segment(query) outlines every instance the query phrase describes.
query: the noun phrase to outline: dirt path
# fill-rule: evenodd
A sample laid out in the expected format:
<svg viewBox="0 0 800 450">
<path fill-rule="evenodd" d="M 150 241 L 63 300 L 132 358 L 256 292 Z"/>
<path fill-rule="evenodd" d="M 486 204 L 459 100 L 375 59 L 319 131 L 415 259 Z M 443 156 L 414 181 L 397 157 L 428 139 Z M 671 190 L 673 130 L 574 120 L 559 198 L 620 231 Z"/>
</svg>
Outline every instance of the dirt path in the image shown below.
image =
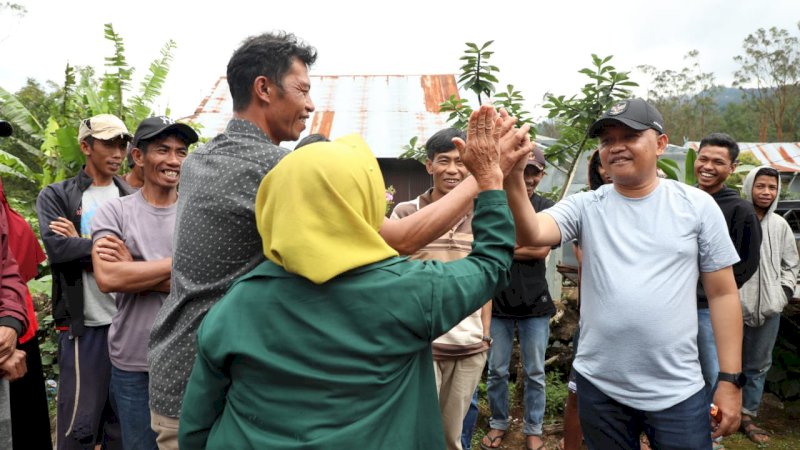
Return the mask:
<svg viewBox="0 0 800 450">
<path fill-rule="evenodd" d="M 745 450 L 766 448 L 773 449 L 800 450 L 800 419 L 789 417 L 782 408 L 781 402 L 771 394 L 766 394 L 757 423 L 769 432 L 771 440 L 769 446 L 760 446 L 748 440 L 744 434 L 737 433 L 723 440 L 726 449 L 733 450 Z M 522 432 L 521 409 L 520 405 L 515 405 L 511 412 L 513 419 L 507 435 L 502 444 L 499 448 L 503 450 L 525 450 L 525 437 Z M 560 422 L 544 426 L 546 450 L 555 450 L 562 435 L 562 428 Z M 482 436 L 488 429 L 485 418 L 483 415 L 478 422 L 483 427 Z M 472 450 L 480 450 L 479 445 L 474 445 Z"/>
</svg>

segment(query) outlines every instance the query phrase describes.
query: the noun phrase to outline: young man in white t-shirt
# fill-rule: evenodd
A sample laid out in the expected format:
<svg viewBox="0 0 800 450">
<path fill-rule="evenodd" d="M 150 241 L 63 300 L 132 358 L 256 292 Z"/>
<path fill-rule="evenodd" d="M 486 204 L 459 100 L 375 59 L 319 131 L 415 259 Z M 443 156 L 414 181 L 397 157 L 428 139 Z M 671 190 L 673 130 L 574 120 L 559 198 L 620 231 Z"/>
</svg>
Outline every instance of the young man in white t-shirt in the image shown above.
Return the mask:
<svg viewBox="0 0 800 450">
<path fill-rule="evenodd" d="M 85 165 L 75 177 L 45 187 L 38 196 L 37 208 L 42 238 L 51 267 L 53 278 L 53 315 L 56 328 L 60 331 L 58 360 L 60 369 L 57 411 L 56 449 L 83 449 L 96 443 L 106 442 L 108 448 L 122 448 L 119 439 L 119 427 L 108 394 L 111 366 L 108 354 L 107 336 L 112 317 L 116 311 L 113 297 L 100 291 L 97 287 L 91 262 L 91 234 L 94 215 L 99 206 L 111 199 L 131 194 L 133 190 L 116 174 L 121 166 L 131 136 L 123 122 L 111 114 L 102 114 L 80 121 L 78 136 L 81 151 L 86 159 Z"/>
</svg>

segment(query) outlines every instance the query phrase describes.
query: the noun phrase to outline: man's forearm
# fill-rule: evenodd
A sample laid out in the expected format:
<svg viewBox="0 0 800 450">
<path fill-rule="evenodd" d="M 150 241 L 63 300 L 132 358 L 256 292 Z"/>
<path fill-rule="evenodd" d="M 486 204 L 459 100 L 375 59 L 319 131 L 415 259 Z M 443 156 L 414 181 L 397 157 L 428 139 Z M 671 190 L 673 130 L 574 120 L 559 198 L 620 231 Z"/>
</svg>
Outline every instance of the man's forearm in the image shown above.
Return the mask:
<svg viewBox="0 0 800 450">
<path fill-rule="evenodd" d="M 161 283 L 170 278 L 171 272 L 172 258 L 150 261 L 129 261 L 113 262 L 103 261 L 94 257 L 94 269 L 98 285 L 103 292 L 116 292 L 135 293 L 157 289 Z"/>
<path fill-rule="evenodd" d="M 444 234 L 461 220 L 467 212 L 475 197 L 479 193 L 478 185 L 474 177 L 468 177 L 450 192 L 440 199 L 417 212 L 398 220 L 385 220 L 380 230 L 380 234 L 388 244 L 400 253 L 406 255 L 413 253 Z"/>
<path fill-rule="evenodd" d="M 522 261 L 529 260 L 540 260 L 545 259 L 548 255 L 550 251 L 551 247 L 545 246 L 540 247 L 526 246 L 515 247 L 514 255 L 514 259 Z"/>
<path fill-rule="evenodd" d="M 521 173 L 512 172 L 504 181 L 504 187 L 508 195 L 509 205 L 513 215 L 516 227 L 516 233 L 518 245 L 523 246 L 533 246 L 538 236 L 538 224 L 537 217 L 529 198 L 525 187 L 524 180 Z"/>
<path fill-rule="evenodd" d="M 717 349 L 720 371 L 730 373 L 737 373 L 741 371 L 741 355 L 743 331 L 742 313 L 738 293 L 732 293 L 714 298 L 709 298 L 709 305 L 711 318 Z"/>
</svg>

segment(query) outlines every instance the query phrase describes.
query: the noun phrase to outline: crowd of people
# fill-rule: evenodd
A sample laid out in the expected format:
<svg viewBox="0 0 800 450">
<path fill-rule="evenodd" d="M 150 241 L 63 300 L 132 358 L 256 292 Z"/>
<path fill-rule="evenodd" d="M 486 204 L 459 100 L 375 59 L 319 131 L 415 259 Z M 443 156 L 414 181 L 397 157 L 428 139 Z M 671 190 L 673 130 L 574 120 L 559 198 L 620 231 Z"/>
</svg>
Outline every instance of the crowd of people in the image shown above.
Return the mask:
<svg viewBox="0 0 800 450">
<path fill-rule="evenodd" d="M 782 311 L 793 292 L 800 265 L 792 231 L 776 210 L 781 175 L 769 166 L 750 171 L 743 185 L 744 199 L 724 183 L 735 168 L 739 149 L 732 137 L 715 132 L 702 140 L 695 164 L 697 188 L 659 177 L 656 162 L 669 142 L 662 116 L 651 104 L 639 98 L 616 102 L 588 130 L 600 142 L 590 161 L 590 189 L 554 203 L 535 192 L 548 167 L 544 156 L 507 111 L 486 105 L 473 112 L 466 131 L 448 127 L 432 135 L 424 145 L 433 186 L 386 215 L 385 184 L 373 152 L 359 136 L 309 136 L 292 153 L 279 145 L 298 140 L 314 110 L 308 73 L 317 51 L 290 33 L 267 33 L 249 38 L 233 53 L 226 70 L 235 115 L 221 134 L 188 153 L 199 137 L 190 126 L 160 115 L 143 120 L 132 135 L 120 118 L 104 113 L 80 121 L 78 140 L 86 163 L 76 176 L 43 188 L 36 202 L 42 241 L 53 277 L 53 323 L 59 332 L 56 449 L 202 449 L 259 448 L 470 449 L 479 385 L 487 366 L 488 430 L 479 445 L 484 450 L 500 448 L 509 429 L 509 368 L 516 330 L 523 369 L 525 447 L 544 450 L 545 358 L 554 306 L 544 274 L 549 251 L 565 243 L 580 249 L 580 318 L 562 448 L 637 449 L 645 445 L 665 449 L 723 448 L 722 437 L 741 429 L 753 442 L 766 443 L 769 434 L 755 423 Z M 2 290 L 0 298 L 0 371 L 6 381 L 0 387 L 0 448 L 52 448 L 33 308 L 25 282 L 35 277 L 45 256 L 31 228 L 1 198 Z M 117 174 L 124 163 L 130 170 L 123 178 Z"/>
</svg>

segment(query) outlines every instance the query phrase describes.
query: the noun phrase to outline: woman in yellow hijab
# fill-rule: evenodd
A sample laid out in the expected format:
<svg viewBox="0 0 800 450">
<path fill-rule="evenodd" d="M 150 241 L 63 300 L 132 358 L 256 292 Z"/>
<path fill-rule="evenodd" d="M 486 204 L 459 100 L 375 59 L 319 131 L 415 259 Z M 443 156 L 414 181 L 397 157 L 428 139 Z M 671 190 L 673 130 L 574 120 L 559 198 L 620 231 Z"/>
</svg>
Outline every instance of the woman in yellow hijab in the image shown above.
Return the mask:
<svg viewBox="0 0 800 450">
<path fill-rule="evenodd" d="M 397 255 L 378 234 L 385 209 L 385 190 L 377 161 L 360 137 L 353 135 L 328 143 L 314 143 L 287 155 L 261 182 L 256 201 L 257 222 L 267 260 L 235 283 L 224 298 L 208 313 L 198 332 L 198 356 L 184 397 L 180 428 L 181 449 L 444 449 L 431 355 L 431 342 L 467 316 L 506 284 L 515 241 L 514 228 L 504 191 L 491 190 L 480 193 L 476 201 L 473 228 L 475 243 L 470 257 L 454 262 L 410 261 Z"/>
</svg>

